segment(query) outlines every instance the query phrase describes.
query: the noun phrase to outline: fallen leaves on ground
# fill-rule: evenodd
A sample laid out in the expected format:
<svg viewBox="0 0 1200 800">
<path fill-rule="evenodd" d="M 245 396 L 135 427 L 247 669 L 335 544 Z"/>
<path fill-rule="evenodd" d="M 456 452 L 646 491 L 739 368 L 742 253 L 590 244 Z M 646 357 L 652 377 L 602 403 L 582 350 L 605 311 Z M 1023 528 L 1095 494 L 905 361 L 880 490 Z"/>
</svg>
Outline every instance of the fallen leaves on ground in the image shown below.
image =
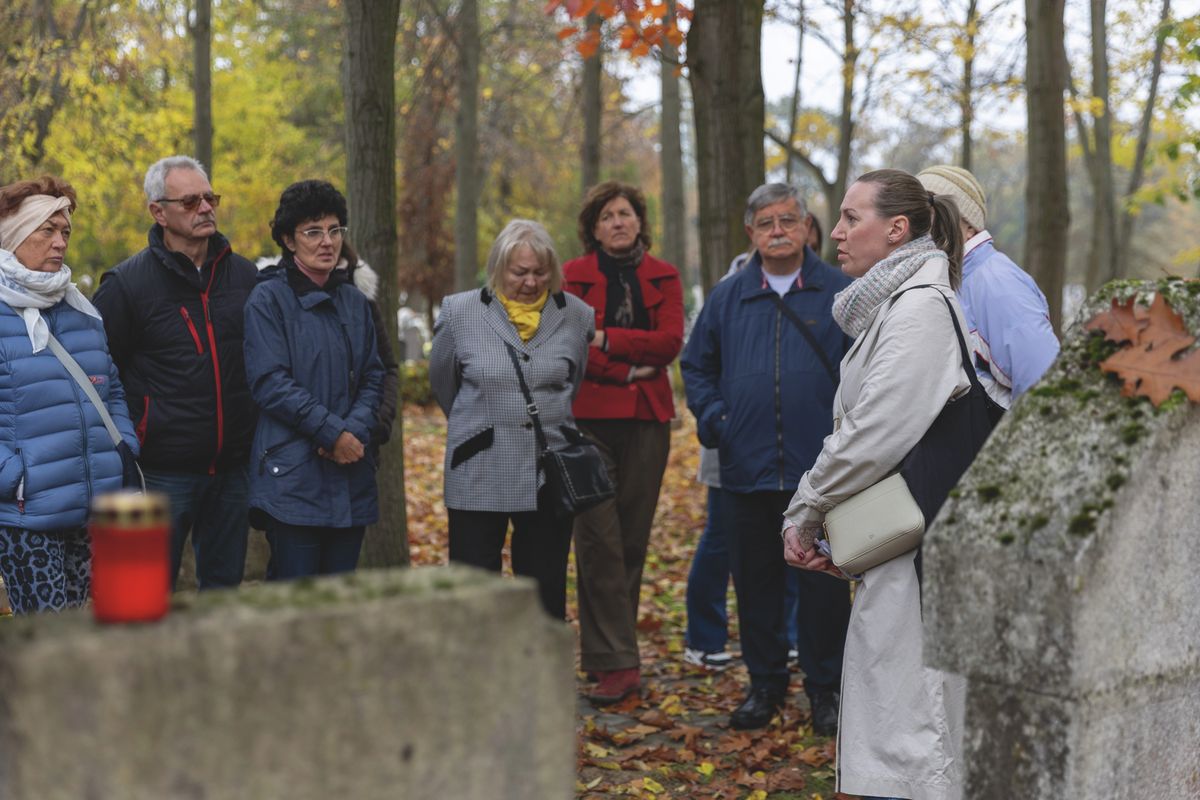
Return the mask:
<svg viewBox="0 0 1200 800">
<path fill-rule="evenodd" d="M 657 509 L 643 581 L 638 627 L 644 691 L 610 707 L 594 707 L 583 698 L 591 685 L 582 673 L 578 674 L 577 731 L 577 796 L 582 800 L 623 797 L 663 800 L 670 798 L 701 798 L 708 800 L 832 800 L 850 797 L 834 793 L 834 741 L 813 736 L 799 676 L 794 676 L 787 706 L 768 728 L 757 731 L 732 731 L 727 718 L 744 697 L 749 679 L 741 663 L 723 673 L 712 673 L 682 663 L 686 622 L 685 591 L 692 553 L 705 524 L 705 488 L 696 482 L 699 452 L 690 415 L 672 434 L 672 450 Z M 404 420 L 406 483 L 411 559 L 415 566 L 446 564 L 446 512 L 441 499 L 445 422 L 439 410 L 406 405 Z M 737 649 L 736 611 L 732 591 L 729 596 L 731 649 Z M 574 625 L 574 563 L 569 570 L 568 612 Z"/>
</svg>

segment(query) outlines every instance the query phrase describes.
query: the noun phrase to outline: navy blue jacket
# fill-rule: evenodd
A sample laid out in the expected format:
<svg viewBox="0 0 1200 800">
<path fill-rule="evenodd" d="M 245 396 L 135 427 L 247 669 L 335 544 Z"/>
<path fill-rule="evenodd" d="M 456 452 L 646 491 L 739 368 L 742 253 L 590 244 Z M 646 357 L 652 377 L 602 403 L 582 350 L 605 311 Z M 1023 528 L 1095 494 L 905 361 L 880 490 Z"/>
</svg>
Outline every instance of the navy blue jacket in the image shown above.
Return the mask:
<svg viewBox="0 0 1200 800">
<path fill-rule="evenodd" d="M 83 527 L 86 521 L 94 495 L 122 488 L 122 461 L 95 407 L 48 347 L 35 354 L 23 318 L 9 305 L 0 302 L 0 526 L 40 531 Z M 50 330 L 85 371 L 125 440 L 136 455 L 139 447 L 126 408 L 122 385 L 107 349 L 102 322 L 75 309 L 63 301 L 40 313 Z"/>
<path fill-rule="evenodd" d="M 770 298 L 778 296 L 766 282 L 757 253 L 740 272 L 718 284 L 711 292 L 696 321 L 680 362 L 689 407 L 697 419 L 697 435 L 704 446 L 719 448 L 722 488 L 737 492 L 794 490 L 802 474 L 811 467 L 832 427 L 832 403 L 837 385 L 807 341 Z M 831 312 L 834 295 L 849 284 L 851 280 L 807 249 L 799 280 L 781 300 L 805 322 L 835 369 L 853 341 L 834 322 Z"/>
<path fill-rule="evenodd" d="M 377 350 L 376 335 L 367 298 L 349 282 L 344 271 L 334 271 L 323 289 L 316 286 L 286 256 L 279 265 L 264 269 L 245 306 L 245 362 L 250 391 L 260 410 L 250 461 L 250 506 L 258 523 L 262 513 L 290 525 L 343 528 L 370 524 L 379 517 L 374 457 L 369 453 L 353 465 L 339 465 L 317 453 L 319 447 L 329 452 L 340 434 L 347 430 L 367 446 L 381 400 L 385 372 Z"/>
</svg>

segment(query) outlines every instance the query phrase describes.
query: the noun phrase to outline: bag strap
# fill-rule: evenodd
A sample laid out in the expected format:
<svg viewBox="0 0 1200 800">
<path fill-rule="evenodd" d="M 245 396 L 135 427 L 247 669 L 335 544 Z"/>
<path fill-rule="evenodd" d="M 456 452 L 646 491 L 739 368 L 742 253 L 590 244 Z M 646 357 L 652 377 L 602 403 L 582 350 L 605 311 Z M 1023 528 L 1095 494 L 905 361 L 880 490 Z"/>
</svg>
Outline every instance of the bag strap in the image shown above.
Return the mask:
<svg viewBox="0 0 1200 800">
<path fill-rule="evenodd" d="M 924 284 L 914 286 L 897 293 L 896 297 L 910 290 L 924 288 L 934 288 L 944 301 L 950 315 L 958 340 L 962 365 L 967 374 L 971 386 L 981 391 L 986 395 L 986 391 L 979 380 L 973 364 L 960 324 L 948 297 L 934 284 Z"/>
<path fill-rule="evenodd" d="M 792 309 L 785 304 L 780 296 L 772 291 L 770 297 L 778 308 L 801 334 L 817 356 L 832 380 L 835 384 L 839 382 L 839 374 L 813 334 L 808 327 Z"/>
<path fill-rule="evenodd" d="M 95 407 L 115 447 L 120 444 L 123 439 L 110 415 L 87 375 L 75 360 L 51 332 L 48 342 L 49 348 L 63 365 Z"/>
<path fill-rule="evenodd" d="M 517 376 L 523 396 L 526 402 L 526 410 L 533 424 L 539 452 L 546 452 L 549 446 L 540 421 L 538 408 L 532 397 L 519 362 L 515 348 L 509 342 L 504 343 Z"/>
</svg>

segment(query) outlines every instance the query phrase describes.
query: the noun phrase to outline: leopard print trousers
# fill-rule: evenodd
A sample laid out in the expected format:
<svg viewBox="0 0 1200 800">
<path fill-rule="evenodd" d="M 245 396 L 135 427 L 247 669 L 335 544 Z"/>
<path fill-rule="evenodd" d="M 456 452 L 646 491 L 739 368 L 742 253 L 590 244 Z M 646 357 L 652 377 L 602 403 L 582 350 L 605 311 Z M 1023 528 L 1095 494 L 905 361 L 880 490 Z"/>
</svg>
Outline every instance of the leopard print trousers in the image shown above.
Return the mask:
<svg viewBox="0 0 1200 800">
<path fill-rule="evenodd" d="M 57 611 L 82 605 L 88 600 L 91 575 L 90 538 L 85 528 L 50 531 L 34 531 L 15 528 L 0 528 L 0 570 L 14 615 L 46 611 Z"/>
</svg>

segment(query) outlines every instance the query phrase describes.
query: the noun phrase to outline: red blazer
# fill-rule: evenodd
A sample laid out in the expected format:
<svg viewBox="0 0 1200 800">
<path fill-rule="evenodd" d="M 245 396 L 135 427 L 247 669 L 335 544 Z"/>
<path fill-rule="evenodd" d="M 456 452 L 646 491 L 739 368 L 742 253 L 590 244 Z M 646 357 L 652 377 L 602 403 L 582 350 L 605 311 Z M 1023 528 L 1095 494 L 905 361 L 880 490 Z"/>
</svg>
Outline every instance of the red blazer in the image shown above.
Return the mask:
<svg viewBox="0 0 1200 800">
<path fill-rule="evenodd" d="M 666 368 L 678 355 L 682 347 L 684 312 L 680 277 L 676 267 L 646 254 L 637 270 L 643 300 L 649 316 L 650 330 L 608 328 L 607 353 L 596 347 L 589 347 L 585 379 L 573 405 L 574 416 L 579 419 L 638 419 L 639 398 L 651 409 L 654 419 L 664 423 L 674 417 L 673 395 Z M 596 254 L 592 253 L 564 263 L 565 290 L 580 297 L 594 309 L 597 331 L 604 328 L 607 280 L 599 268 Z M 627 382 L 630 369 L 639 365 L 662 367 L 652 379 Z"/>
</svg>

